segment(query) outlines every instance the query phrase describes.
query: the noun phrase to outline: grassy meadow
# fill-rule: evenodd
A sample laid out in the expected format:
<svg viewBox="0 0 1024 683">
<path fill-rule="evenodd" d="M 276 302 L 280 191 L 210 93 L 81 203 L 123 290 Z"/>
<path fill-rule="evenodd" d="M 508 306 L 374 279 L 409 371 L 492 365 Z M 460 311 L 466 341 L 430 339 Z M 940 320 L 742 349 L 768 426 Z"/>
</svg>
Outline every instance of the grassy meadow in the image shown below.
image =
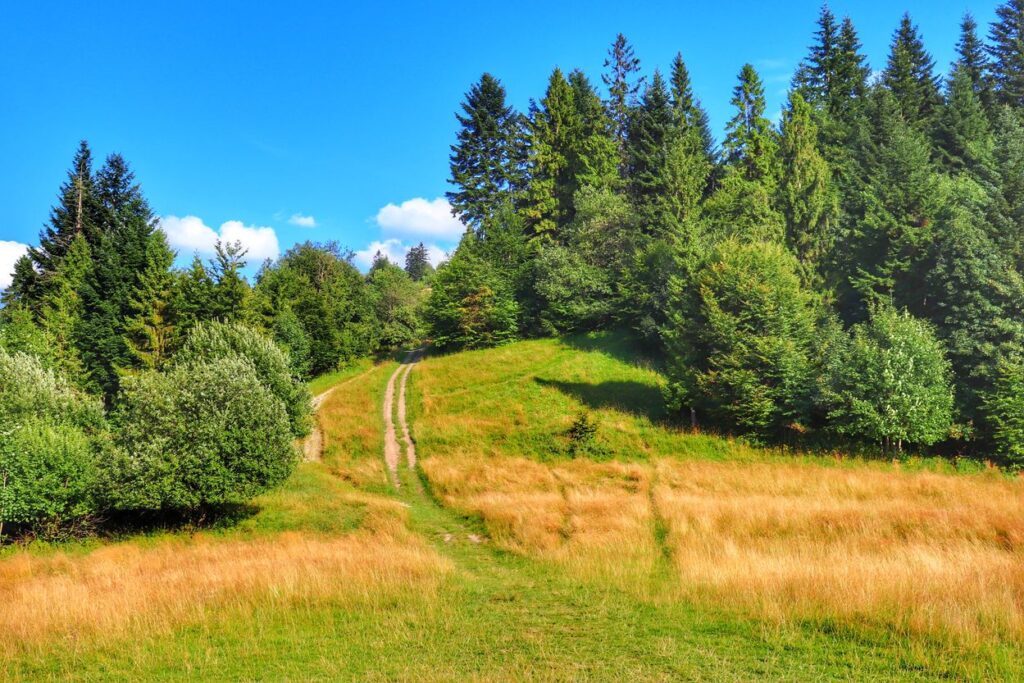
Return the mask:
<svg viewBox="0 0 1024 683">
<path fill-rule="evenodd" d="M 5 548 L 0 553 L 0 680 L 630 680 L 1020 680 L 1024 672 L 1024 484 L 994 471 L 963 473 L 937 462 L 909 460 L 895 464 L 761 449 L 717 436 L 685 433 L 665 421 L 658 372 L 637 358 L 623 338 L 608 336 L 522 342 L 493 350 L 427 357 L 409 375 L 410 419 L 419 457 L 417 471 L 402 470 L 402 488 L 390 487 L 383 462 L 382 400 L 394 362 L 362 366 L 316 388 L 336 387 L 322 405 L 323 460 L 303 463 L 285 486 L 210 528 L 161 531 L 101 541 Z M 589 411 L 598 429 L 586 456 L 570 457 L 567 430 L 582 410 Z"/>
</svg>

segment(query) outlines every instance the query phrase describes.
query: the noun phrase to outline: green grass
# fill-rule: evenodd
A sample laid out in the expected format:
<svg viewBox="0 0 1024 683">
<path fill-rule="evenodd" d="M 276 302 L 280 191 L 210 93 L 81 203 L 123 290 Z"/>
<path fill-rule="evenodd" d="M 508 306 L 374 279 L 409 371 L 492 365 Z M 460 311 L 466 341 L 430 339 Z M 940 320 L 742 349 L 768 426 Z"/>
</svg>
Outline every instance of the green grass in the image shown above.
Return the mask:
<svg viewBox="0 0 1024 683">
<path fill-rule="evenodd" d="M 362 359 L 352 363 L 341 369 L 334 371 L 322 374 L 308 381 L 307 384 L 311 393 L 315 396 L 344 380 L 351 378 L 372 367 L 372 361 L 369 359 Z"/>
<path fill-rule="evenodd" d="M 994 643 L 963 656 L 947 645 L 872 626 L 824 622 L 768 623 L 733 609 L 677 599 L 667 568 L 659 564 L 657 577 L 637 577 L 655 590 L 627 591 L 612 582 L 585 578 L 558 564 L 468 539 L 487 532 L 483 519 L 440 505 L 424 473 L 402 471 L 403 486 L 396 492 L 382 478 L 380 413 L 384 386 L 395 364 L 365 364 L 310 382 L 314 394 L 350 379 L 325 408 L 328 442 L 323 463 L 304 463 L 283 488 L 262 497 L 232 524 L 206 533 L 234 540 L 294 531 L 329 537 L 350 534 L 372 523 L 374 508 L 401 503 L 409 538 L 422 540 L 452 564 L 440 585 L 365 596 L 356 602 L 315 599 L 278 600 L 272 595 L 255 605 L 213 604 L 203 615 L 168 630 L 105 641 L 66 639 L 0 664 L 0 676 L 12 680 L 49 679 L 93 681 L 120 680 L 710 680 L 1012 680 L 1024 675 L 1024 665 L 1014 643 Z M 645 463 L 658 456 L 731 462 L 803 462 L 815 465 L 893 469 L 893 464 L 755 448 L 735 440 L 687 433 L 667 422 L 661 399 L 662 378 L 652 364 L 636 356 L 622 335 L 594 335 L 570 339 L 527 341 L 498 349 L 427 358 L 409 377 L 409 414 L 420 458 L 450 456 L 489 458 L 517 456 L 548 464 L 566 461 L 564 433 L 580 410 L 589 410 L 598 421 L 601 446 L 615 459 Z M 899 466 L 950 471 L 954 469 L 929 459 Z M 158 544 L 167 532 L 129 543 Z M 665 529 L 656 526 L 660 547 L 665 547 Z M 80 544 L 78 553 L 88 553 L 96 542 Z"/>
</svg>

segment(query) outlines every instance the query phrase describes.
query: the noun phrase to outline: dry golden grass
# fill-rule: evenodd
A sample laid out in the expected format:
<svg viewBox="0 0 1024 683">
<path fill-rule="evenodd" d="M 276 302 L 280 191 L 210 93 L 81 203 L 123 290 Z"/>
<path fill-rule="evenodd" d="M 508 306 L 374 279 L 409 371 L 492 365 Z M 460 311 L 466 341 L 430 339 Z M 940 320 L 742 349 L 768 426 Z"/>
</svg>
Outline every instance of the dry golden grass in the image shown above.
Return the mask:
<svg viewBox="0 0 1024 683">
<path fill-rule="evenodd" d="M 1024 643 L 1024 487 L 1021 482 L 987 478 L 846 468 L 664 461 L 657 463 L 656 506 L 668 525 L 668 542 L 684 593 L 750 609 L 770 619 L 823 618 L 894 625 L 917 633 L 951 634 L 970 640 L 996 635 Z"/>
<path fill-rule="evenodd" d="M 319 409 L 319 419 L 323 429 L 324 462 L 332 473 L 360 487 L 378 488 L 387 486 L 388 480 L 380 454 L 383 448 L 383 441 L 380 421 L 382 388 L 395 364 L 391 363 L 385 363 L 340 384 L 329 394 Z"/>
<path fill-rule="evenodd" d="M 657 514 L 667 531 L 665 541 L 678 584 L 669 590 L 676 598 L 712 602 L 776 621 L 816 619 L 891 627 L 968 642 L 995 636 L 1024 644 L 1024 484 L 994 477 L 910 473 L 866 467 L 844 468 L 807 464 L 760 464 L 658 459 L 654 464 L 596 463 L 581 460 L 549 465 L 518 458 L 433 458 L 423 461 L 423 468 L 445 504 L 482 517 L 493 539 L 504 548 L 562 564 L 581 576 L 600 576 L 644 594 L 661 551 L 656 536 Z M 666 587 L 660 582 L 656 588 L 664 599 Z"/>
<path fill-rule="evenodd" d="M 267 604 L 285 606 L 325 600 L 358 603 L 409 591 L 429 595 L 449 568 L 446 560 L 396 527 L 393 532 L 358 533 L 340 538 L 313 537 L 297 533 L 284 533 L 271 538 L 231 541 L 201 535 L 189 541 L 166 541 L 147 548 L 132 544 L 115 544 L 78 557 L 62 554 L 40 557 L 22 553 L 0 562 L 0 653 L 7 655 L 50 644 L 57 638 L 69 644 L 121 637 L 134 633 L 152 634 L 180 624 L 202 621 L 212 609 L 249 608 Z"/>
</svg>

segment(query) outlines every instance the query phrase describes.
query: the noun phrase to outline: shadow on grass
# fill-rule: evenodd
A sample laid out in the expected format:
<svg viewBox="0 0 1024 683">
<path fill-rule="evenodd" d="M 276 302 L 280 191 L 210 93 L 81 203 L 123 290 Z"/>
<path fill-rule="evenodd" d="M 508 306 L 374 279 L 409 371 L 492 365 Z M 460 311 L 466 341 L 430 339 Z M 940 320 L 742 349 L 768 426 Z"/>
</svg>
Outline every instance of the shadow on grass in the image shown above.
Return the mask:
<svg viewBox="0 0 1024 683">
<path fill-rule="evenodd" d="M 631 332 L 627 330 L 615 330 L 604 332 L 595 332 L 561 337 L 560 341 L 566 346 L 579 351 L 601 353 L 630 365 L 651 368 L 658 368 L 661 364 L 656 350 L 648 347 Z"/>
<path fill-rule="evenodd" d="M 579 401 L 592 410 L 610 409 L 643 417 L 657 423 L 666 423 L 669 419 L 664 406 L 664 400 L 660 391 L 657 387 L 634 381 L 608 381 L 595 384 L 576 382 L 567 382 L 537 377 L 534 382 L 544 387 L 553 388 Z"/>
</svg>

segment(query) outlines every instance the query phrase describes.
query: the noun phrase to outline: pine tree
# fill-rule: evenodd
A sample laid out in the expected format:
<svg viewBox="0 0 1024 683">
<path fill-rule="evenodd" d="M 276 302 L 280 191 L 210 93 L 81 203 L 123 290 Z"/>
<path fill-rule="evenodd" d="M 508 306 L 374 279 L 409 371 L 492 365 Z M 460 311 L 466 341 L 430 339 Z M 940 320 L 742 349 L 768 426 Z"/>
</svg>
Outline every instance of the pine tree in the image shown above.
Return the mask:
<svg viewBox="0 0 1024 683">
<path fill-rule="evenodd" d="M 723 149 L 726 163 L 738 170 L 747 180 L 765 183 L 773 189 L 778 174 L 778 149 L 776 136 L 771 123 L 764 115 L 766 106 L 763 84 L 753 65 L 745 64 L 740 72 L 738 85 L 734 88 L 731 102 L 737 109 L 735 116 L 728 122 Z"/>
<path fill-rule="evenodd" d="M 405 269 L 412 280 L 418 282 L 423 280 L 433 269 L 429 261 L 429 255 L 426 246 L 421 242 L 408 250 L 405 259 Z"/>
<path fill-rule="evenodd" d="M 171 269 L 176 254 L 168 247 L 165 233 L 156 230 L 150 237 L 146 254 L 146 264 L 134 288 L 130 303 L 132 314 L 123 324 L 126 344 L 139 365 L 146 369 L 160 369 L 169 357 L 174 343 L 175 325 L 173 308 L 175 279 Z"/>
<path fill-rule="evenodd" d="M 630 187 L 630 194 L 641 215 L 641 220 L 648 223 L 647 230 L 653 229 L 650 223 L 657 220 L 655 205 L 667 195 L 665 170 L 667 145 L 675 125 L 675 118 L 668 91 L 660 73 L 656 70 L 650 85 L 646 90 L 631 122 L 627 149 Z"/>
<path fill-rule="evenodd" d="M 916 28 L 913 24 L 909 14 L 904 14 L 892 40 L 887 66 L 882 75 L 882 81 L 895 98 L 903 117 L 909 122 L 923 130 L 928 127 L 941 102 L 938 82 L 934 72 L 935 63 L 925 48 Z"/>
<path fill-rule="evenodd" d="M 471 88 L 462 104 L 463 114 L 455 114 L 461 127 L 457 135 L 457 143 L 451 147 L 450 165 L 451 183 L 457 187 L 456 191 L 446 193 L 455 215 L 466 224 L 478 227 L 501 204 L 523 188 L 525 153 L 522 145 L 521 118 L 506 101 L 506 94 L 501 82 L 486 72 Z"/>
<path fill-rule="evenodd" d="M 1018 106 L 1024 104 L 1024 0 L 1009 0 L 996 9 L 997 20 L 990 27 L 988 52 L 992 59 L 991 67 L 996 97 L 1000 103 Z"/>
<path fill-rule="evenodd" d="M 61 258 L 60 265 L 50 276 L 47 291 L 43 298 L 40 324 L 51 346 L 51 354 L 56 366 L 70 379 L 77 384 L 84 384 L 86 377 L 86 371 L 79 348 L 84 311 L 81 292 L 92 265 L 90 248 L 84 234 L 80 233 L 74 237 Z"/>
<path fill-rule="evenodd" d="M 576 134 L 570 161 L 570 169 L 574 196 L 582 187 L 611 188 L 617 185 L 620 160 L 614 135 L 612 121 L 608 118 L 598 94 L 582 71 L 574 70 L 569 77 L 579 128 Z"/>
<path fill-rule="evenodd" d="M 619 143 L 620 151 L 624 156 L 625 146 L 629 131 L 630 114 L 643 87 L 644 77 L 635 75 L 640 72 L 640 61 L 635 55 L 625 36 L 619 33 L 609 51 L 603 66 L 609 71 L 601 77 L 608 90 L 608 97 L 606 104 L 608 115 L 614 125 L 614 132 Z"/>
<path fill-rule="evenodd" d="M 95 191 L 95 181 L 92 169 L 92 154 L 87 142 L 82 140 L 75 155 L 67 179 L 61 187 L 58 204 L 52 208 L 49 223 L 40 234 L 38 246 L 31 247 L 29 253 L 39 273 L 44 289 L 48 288 L 47 281 L 59 266 L 76 235 L 82 234 L 91 247 L 98 243 L 101 230 L 101 212 Z"/>
<path fill-rule="evenodd" d="M 708 161 L 713 162 L 715 155 L 715 142 L 711 130 L 709 116 L 693 92 L 689 73 L 681 54 L 677 53 L 673 61 L 670 82 L 672 106 L 676 116 L 676 126 L 680 128 L 692 128 L 696 130 Z"/>
<path fill-rule="evenodd" d="M 954 67 L 947 87 L 948 95 L 937 119 L 935 135 L 941 159 L 946 167 L 952 171 L 970 173 L 980 180 L 990 183 L 994 180 L 994 139 L 982 100 L 976 90 L 968 67 L 958 63 Z"/>
<path fill-rule="evenodd" d="M 783 116 L 781 142 L 782 176 L 780 186 L 780 207 L 786 218 L 788 243 L 804 265 L 816 266 L 831 249 L 833 238 L 833 222 L 838 210 L 838 202 L 828 165 L 819 152 L 817 128 L 813 121 L 811 108 L 797 90 L 790 94 L 789 106 Z"/>
<path fill-rule="evenodd" d="M 991 72 L 991 67 L 988 61 L 985 47 L 977 35 L 977 24 L 970 13 L 965 13 L 960 26 L 961 34 L 956 47 L 957 58 L 953 64 L 954 70 L 960 70 L 965 73 L 972 90 L 979 100 L 987 113 L 992 112 L 995 104 Z"/>
<path fill-rule="evenodd" d="M 822 6 L 817 23 L 818 27 L 815 33 L 816 42 L 809 49 L 809 55 L 800 63 L 793 79 L 793 89 L 798 91 L 806 102 L 814 106 L 827 106 L 831 100 L 832 90 L 836 83 L 839 49 L 839 28 L 835 16 L 827 5 Z"/>
<path fill-rule="evenodd" d="M 559 228 L 571 220 L 574 191 L 571 162 L 579 131 L 581 127 L 572 88 L 557 67 L 551 75 L 546 95 L 532 113 L 530 128 L 529 163 L 530 180 L 524 213 L 530 227 L 530 232 L 536 237 L 553 238 Z"/>
</svg>

